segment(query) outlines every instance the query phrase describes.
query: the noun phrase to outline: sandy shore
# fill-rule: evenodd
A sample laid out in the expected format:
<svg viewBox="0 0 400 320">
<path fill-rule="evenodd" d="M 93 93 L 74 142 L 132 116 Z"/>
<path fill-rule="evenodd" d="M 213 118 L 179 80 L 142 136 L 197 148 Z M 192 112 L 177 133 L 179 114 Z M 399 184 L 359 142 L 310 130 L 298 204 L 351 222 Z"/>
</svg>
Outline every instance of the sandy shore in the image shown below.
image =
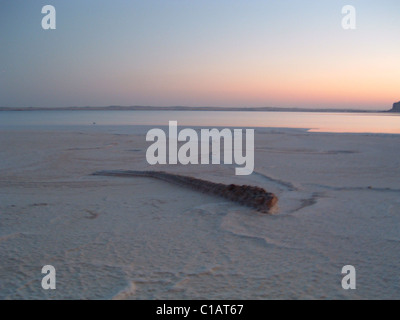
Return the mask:
<svg viewBox="0 0 400 320">
<path fill-rule="evenodd" d="M 234 166 L 226 165 L 167 166 L 151 167 L 146 163 L 145 154 L 148 144 L 145 140 L 146 128 L 126 129 L 95 126 L 71 129 L 1 130 L 0 139 L 0 299 L 265 299 L 294 298 L 317 299 L 400 298 L 400 275 L 398 271 L 400 256 L 400 135 L 310 133 L 303 130 L 289 129 L 256 129 L 255 144 L 255 172 L 250 176 L 234 176 Z M 262 214 L 223 199 L 148 178 L 125 178 L 90 176 L 95 170 L 161 170 L 221 183 L 249 184 L 262 187 L 279 196 L 279 209 L 272 215 Z M 344 265 L 354 265 L 357 271 L 357 290 L 344 291 L 341 286 L 341 270 Z M 57 269 L 57 289 L 45 291 L 41 286 L 41 268 L 49 263 Z"/>
</svg>

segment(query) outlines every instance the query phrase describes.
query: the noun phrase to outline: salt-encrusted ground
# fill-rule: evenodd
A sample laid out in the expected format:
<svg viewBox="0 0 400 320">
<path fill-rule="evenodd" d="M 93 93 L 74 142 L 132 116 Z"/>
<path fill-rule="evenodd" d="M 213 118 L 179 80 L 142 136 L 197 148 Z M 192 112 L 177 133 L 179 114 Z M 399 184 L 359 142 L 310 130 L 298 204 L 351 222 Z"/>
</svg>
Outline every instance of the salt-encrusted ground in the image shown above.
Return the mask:
<svg viewBox="0 0 400 320">
<path fill-rule="evenodd" d="M 149 143 L 145 141 L 146 128 L 137 127 L 133 130 L 107 127 L 69 129 L 3 130 L 0 134 L 0 299 L 7 299 L 98 299 L 202 299 L 347 298 L 400 298 L 400 276 L 398 267 L 400 253 L 400 135 L 310 133 L 303 130 L 289 129 L 256 129 L 255 172 L 250 176 L 234 176 L 234 165 L 210 165 L 149 167 L 144 154 Z M 279 195 L 279 207 L 275 215 L 264 215 L 217 197 L 209 196 L 149 178 L 122 178 L 89 176 L 93 171 L 114 169 L 141 170 L 160 170 L 192 176 L 216 182 L 258 185 Z M 57 290 L 44 291 L 41 286 L 41 267 L 49 264 L 56 268 Z M 357 290 L 345 291 L 341 286 L 343 265 L 354 265 L 357 272 Z"/>
</svg>

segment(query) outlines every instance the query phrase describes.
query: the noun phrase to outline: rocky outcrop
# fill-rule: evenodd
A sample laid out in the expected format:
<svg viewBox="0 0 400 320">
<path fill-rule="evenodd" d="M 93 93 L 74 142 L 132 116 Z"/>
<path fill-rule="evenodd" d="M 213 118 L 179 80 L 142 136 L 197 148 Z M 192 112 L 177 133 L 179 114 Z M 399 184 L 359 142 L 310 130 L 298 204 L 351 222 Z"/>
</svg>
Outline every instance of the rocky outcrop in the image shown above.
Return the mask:
<svg viewBox="0 0 400 320">
<path fill-rule="evenodd" d="M 390 110 L 388 111 L 391 112 L 399 112 L 400 114 L 400 102 L 395 103 L 393 104 L 393 108 Z"/>
<path fill-rule="evenodd" d="M 93 173 L 92 175 L 125 177 L 149 177 L 158 179 L 181 186 L 190 188 L 194 190 L 209 194 L 216 195 L 228 199 L 232 201 L 255 209 L 264 213 L 269 213 L 270 211 L 278 201 L 278 198 L 272 193 L 267 192 L 262 188 L 254 186 L 232 184 L 228 185 L 208 181 L 191 177 L 156 171 L 101 171 Z"/>
</svg>

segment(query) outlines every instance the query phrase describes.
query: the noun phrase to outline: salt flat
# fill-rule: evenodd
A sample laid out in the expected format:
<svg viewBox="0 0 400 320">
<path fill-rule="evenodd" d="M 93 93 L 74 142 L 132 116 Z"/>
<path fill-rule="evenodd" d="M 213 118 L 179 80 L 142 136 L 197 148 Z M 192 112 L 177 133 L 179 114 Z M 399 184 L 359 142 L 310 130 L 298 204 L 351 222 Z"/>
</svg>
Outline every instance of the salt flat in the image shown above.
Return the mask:
<svg viewBox="0 0 400 320">
<path fill-rule="evenodd" d="M 400 276 L 398 270 L 400 255 L 400 135 L 311 133 L 304 130 L 257 128 L 255 138 L 255 172 L 250 176 L 235 176 L 233 165 L 182 165 L 148 166 L 145 156 L 147 145 L 144 127 L 125 131 L 116 127 L 94 127 L 55 130 L 50 128 L 7 130 L 0 131 L 0 299 L 7 299 L 325 299 L 400 299 Z M 279 196 L 279 206 L 272 215 L 265 215 L 220 198 L 203 194 L 149 178 L 125 178 L 90 176 L 94 171 L 115 169 L 134 170 L 159 170 L 191 176 L 216 182 L 258 185 Z M 41 267 L 50 264 L 57 269 L 57 290 L 43 290 L 41 286 Z M 346 291 L 341 286 L 343 265 L 354 265 L 357 271 L 357 289 Z"/>
</svg>

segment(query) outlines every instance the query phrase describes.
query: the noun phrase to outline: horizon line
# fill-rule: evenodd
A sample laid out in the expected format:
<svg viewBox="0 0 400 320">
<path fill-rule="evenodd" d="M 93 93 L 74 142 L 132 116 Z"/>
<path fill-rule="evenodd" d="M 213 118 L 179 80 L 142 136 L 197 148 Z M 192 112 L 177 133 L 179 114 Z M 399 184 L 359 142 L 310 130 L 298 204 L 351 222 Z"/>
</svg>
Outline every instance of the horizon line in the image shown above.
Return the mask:
<svg viewBox="0 0 400 320">
<path fill-rule="evenodd" d="M 110 105 L 108 106 L 80 106 L 58 107 L 0 107 L 0 111 L 74 111 L 140 111 L 213 111 L 246 111 L 277 112 L 331 112 L 354 113 L 360 113 L 390 112 L 392 109 L 384 110 L 375 110 L 339 108 L 313 108 L 291 107 L 232 107 L 210 106 L 192 107 L 194 106 L 142 106 L 138 105 L 130 106 Z"/>
</svg>

